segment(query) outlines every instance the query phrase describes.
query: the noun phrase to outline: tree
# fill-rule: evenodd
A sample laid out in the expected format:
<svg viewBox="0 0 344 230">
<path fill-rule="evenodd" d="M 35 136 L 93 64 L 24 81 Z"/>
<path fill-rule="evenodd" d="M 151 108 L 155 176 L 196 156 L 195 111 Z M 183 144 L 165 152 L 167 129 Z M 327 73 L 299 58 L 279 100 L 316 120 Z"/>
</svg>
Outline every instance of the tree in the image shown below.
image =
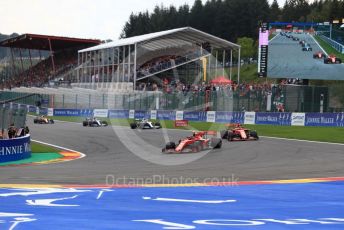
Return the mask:
<svg viewBox="0 0 344 230">
<path fill-rule="evenodd" d="M 246 59 L 253 58 L 256 52 L 255 42 L 254 39 L 247 37 L 240 37 L 242 38 L 238 38 L 237 43 L 238 44 L 241 46 L 241 55 L 242 59 Z"/>
<path fill-rule="evenodd" d="M 270 10 L 269 21 L 272 22 L 280 21 L 281 17 L 281 10 L 277 1 L 278 0 L 274 0 L 271 5 L 270 8 Z"/>
</svg>

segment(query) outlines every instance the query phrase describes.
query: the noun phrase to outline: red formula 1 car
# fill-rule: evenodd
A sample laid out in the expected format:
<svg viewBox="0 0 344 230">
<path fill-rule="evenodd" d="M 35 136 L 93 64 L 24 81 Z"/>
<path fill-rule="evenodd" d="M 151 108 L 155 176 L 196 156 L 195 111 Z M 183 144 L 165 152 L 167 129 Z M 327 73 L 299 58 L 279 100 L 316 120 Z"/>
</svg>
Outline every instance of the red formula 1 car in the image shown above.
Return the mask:
<svg viewBox="0 0 344 230">
<path fill-rule="evenodd" d="M 221 138 L 219 138 L 215 137 L 217 133 L 216 131 L 201 131 L 197 132 L 193 132 L 193 135 L 179 140 L 179 143 L 177 144 L 174 142 L 168 142 L 165 147 L 165 148 L 162 149 L 162 152 L 169 153 L 178 153 L 199 152 L 206 149 L 208 149 L 221 148 L 222 144 L 222 142 Z"/>
<path fill-rule="evenodd" d="M 317 52 L 313 54 L 313 58 L 316 59 L 321 59 L 325 58 L 325 54 L 322 52 Z"/>
<path fill-rule="evenodd" d="M 329 56 L 324 58 L 324 63 L 327 64 L 341 64 L 342 62 L 342 60 L 334 55 L 329 55 Z"/>
<path fill-rule="evenodd" d="M 254 140 L 258 140 L 259 138 L 257 132 L 243 127 L 241 124 L 229 124 L 227 125 L 228 129 L 226 130 L 221 131 L 221 137 L 222 139 L 226 139 L 229 141 L 241 141 Z"/>
</svg>

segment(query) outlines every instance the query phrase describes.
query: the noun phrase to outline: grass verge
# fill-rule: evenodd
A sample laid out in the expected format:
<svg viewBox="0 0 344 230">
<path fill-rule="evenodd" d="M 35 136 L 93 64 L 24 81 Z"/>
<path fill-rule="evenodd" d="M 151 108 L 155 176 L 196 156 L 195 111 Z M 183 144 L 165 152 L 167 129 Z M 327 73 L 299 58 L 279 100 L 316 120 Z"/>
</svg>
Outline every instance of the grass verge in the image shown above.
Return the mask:
<svg viewBox="0 0 344 230">
<path fill-rule="evenodd" d="M 285 138 L 306 140 L 336 143 L 344 143 L 344 127 L 309 127 L 287 126 L 260 125 L 245 125 L 245 127 L 256 130 L 260 136 L 264 136 Z M 188 127 L 179 128 L 177 129 L 190 130 L 214 130 L 218 131 L 222 130 L 226 128 L 225 124 L 221 123 L 198 122 L 194 122 L 190 121 Z M 132 119 L 104 119 L 113 125 L 128 126 Z M 80 122 L 85 118 L 67 117 L 52 117 L 53 119 L 58 120 L 77 122 L 80 121 Z M 174 121 L 165 120 L 161 120 L 160 122 L 163 128 L 174 129 Z"/>
<path fill-rule="evenodd" d="M 333 54 L 342 59 L 343 61 L 344 57 L 344 54 L 342 54 L 335 49 L 326 42 L 323 40 L 318 36 L 314 36 L 314 37 L 323 49 L 329 54 Z"/>
<path fill-rule="evenodd" d="M 33 140 L 31 143 L 31 147 L 32 153 L 57 153 L 61 151 L 61 150 L 50 146 L 34 142 Z"/>
</svg>

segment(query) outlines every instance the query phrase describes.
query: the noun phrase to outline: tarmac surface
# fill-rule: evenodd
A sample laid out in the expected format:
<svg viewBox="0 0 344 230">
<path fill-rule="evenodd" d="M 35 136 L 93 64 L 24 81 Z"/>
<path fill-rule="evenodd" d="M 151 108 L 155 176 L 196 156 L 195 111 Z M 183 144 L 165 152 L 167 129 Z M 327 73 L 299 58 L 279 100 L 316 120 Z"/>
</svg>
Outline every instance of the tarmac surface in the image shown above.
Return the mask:
<svg viewBox="0 0 344 230">
<path fill-rule="evenodd" d="M 161 149 L 169 138 L 176 141 L 180 138 L 191 135 L 190 131 L 170 130 L 132 130 L 128 127 L 84 127 L 79 123 L 57 122 L 52 125 L 34 125 L 30 117 L 29 119 L 31 134 L 33 139 L 72 149 L 86 154 L 85 158 L 68 162 L 55 164 L 19 167 L 0 167 L 0 180 L 2 184 L 68 184 L 72 185 L 117 183 L 121 184 L 140 183 L 154 183 L 158 184 L 165 183 L 197 183 L 227 181 L 249 181 L 309 178 L 328 177 L 344 176 L 344 145 L 286 140 L 263 137 L 258 141 L 242 142 L 228 142 L 224 140 L 221 149 L 189 154 L 161 154 Z"/>
<path fill-rule="evenodd" d="M 324 59 L 314 59 L 312 54 L 323 50 L 311 35 L 307 34 L 293 34 L 294 37 L 297 37 L 301 40 L 305 40 L 312 47 L 313 51 L 302 51 L 302 48 L 298 41 L 294 41 L 289 37 L 278 35 L 269 42 L 268 59 L 268 77 L 273 78 L 290 78 L 311 79 L 344 80 L 344 64 L 324 64 Z"/>
</svg>

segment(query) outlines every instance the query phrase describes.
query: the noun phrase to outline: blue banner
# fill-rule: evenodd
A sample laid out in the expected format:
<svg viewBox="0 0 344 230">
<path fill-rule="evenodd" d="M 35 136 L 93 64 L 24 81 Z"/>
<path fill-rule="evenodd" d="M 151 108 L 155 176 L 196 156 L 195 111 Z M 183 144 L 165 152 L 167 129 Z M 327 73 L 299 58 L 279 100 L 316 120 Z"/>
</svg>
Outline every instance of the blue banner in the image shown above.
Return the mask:
<svg viewBox="0 0 344 230">
<path fill-rule="evenodd" d="M 93 109 L 81 109 L 80 112 L 80 116 L 85 117 L 92 117 L 93 115 Z"/>
<path fill-rule="evenodd" d="M 108 113 L 109 118 L 112 118 L 125 119 L 129 118 L 129 110 L 109 110 Z"/>
<path fill-rule="evenodd" d="M 42 115 L 47 115 L 48 111 L 48 109 L 46 108 L 40 108 L 39 110 L 39 114 Z"/>
<path fill-rule="evenodd" d="M 35 106 L 29 106 L 29 112 L 32 113 L 36 113 L 36 111 L 37 107 Z"/>
<path fill-rule="evenodd" d="M 306 113 L 305 124 L 305 126 L 329 126 L 344 127 L 344 113 Z"/>
<path fill-rule="evenodd" d="M 136 119 L 141 119 L 145 118 L 149 119 L 150 117 L 150 111 L 140 110 L 135 110 L 134 117 Z"/>
<path fill-rule="evenodd" d="M 207 116 L 207 113 L 203 111 L 184 111 L 184 120 L 195 121 L 206 121 L 207 119 L 206 120 Z"/>
<path fill-rule="evenodd" d="M 80 114 L 80 110 L 78 109 L 54 109 L 54 116 L 81 116 Z"/>
<path fill-rule="evenodd" d="M 30 135 L 28 135 L 24 137 L 20 137 L 12 139 L 0 139 L 0 163 L 5 162 L 15 161 L 25 159 L 31 157 L 31 152 Z"/>
<path fill-rule="evenodd" d="M 175 120 L 175 111 L 163 110 L 158 110 L 157 113 L 157 119 L 160 120 Z"/>
<path fill-rule="evenodd" d="M 238 123 L 243 124 L 245 119 L 245 112 L 234 112 L 232 113 L 233 115 L 232 123 Z"/>
<path fill-rule="evenodd" d="M 256 113 L 255 124 L 276 125 L 291 125 L 291 113 L 282 113 L 264 112 L 258 112 Z"/>
<path fill-rule="evenodd" d="M 232 123 L 233 119 L 233 112 L 218 111 L 220 112 L 216 112 L 216 117 L 215 119 L 216 123 Z"/>
</svg>

